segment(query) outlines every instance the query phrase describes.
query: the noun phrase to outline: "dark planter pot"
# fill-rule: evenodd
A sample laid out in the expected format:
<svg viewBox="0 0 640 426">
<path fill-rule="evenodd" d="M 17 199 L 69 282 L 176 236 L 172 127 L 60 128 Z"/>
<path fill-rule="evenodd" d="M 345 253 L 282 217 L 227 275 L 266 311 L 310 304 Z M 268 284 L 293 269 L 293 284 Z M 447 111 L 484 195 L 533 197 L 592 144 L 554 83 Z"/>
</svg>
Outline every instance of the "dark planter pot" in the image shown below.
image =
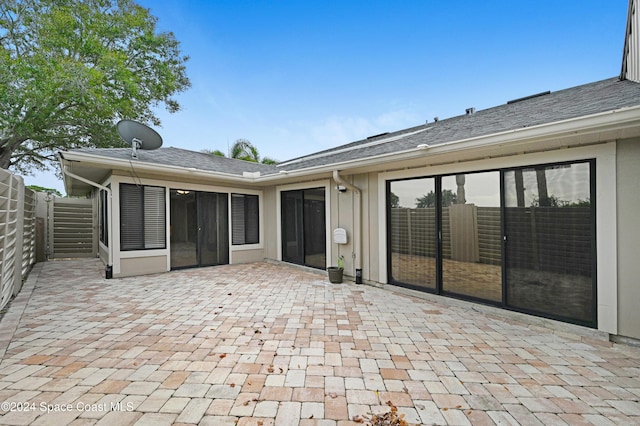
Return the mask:
<svg viewBox="0 0 640 426">
<path fill-rule="evenodd" d="M 342 283 L 343 281 L 343 268 L 333 267 L 329 267 L 327 268 L 329 280 L 332 283 Z"/>
</svg>

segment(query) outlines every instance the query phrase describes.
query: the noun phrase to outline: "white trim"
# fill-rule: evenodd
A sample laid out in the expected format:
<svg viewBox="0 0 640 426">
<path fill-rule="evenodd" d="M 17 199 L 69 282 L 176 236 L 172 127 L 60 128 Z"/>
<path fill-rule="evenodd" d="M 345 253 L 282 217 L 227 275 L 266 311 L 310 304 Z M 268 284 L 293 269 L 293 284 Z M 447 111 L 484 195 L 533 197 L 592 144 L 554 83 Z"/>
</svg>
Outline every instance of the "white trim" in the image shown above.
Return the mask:
<svg viewBox="0 0 640 426">
<path fill-rule="evenodd" d="M 276 186 L 276 210 L 277 254 L 276 259 L 282 262 L 282 226 L 281 228 L 282 217 L 281 192 L 285 191 L 305 189 L 310 189 L 324 187 L 325 191 L 325 210 L 326 266 L 330 266 L 332 255 L 331 232 L 331 182 L 328 178 L 322 180 L 312 181 L 301 183 Z"/>
<path fill-rule="evenodd" d="M 233 186 L 210 185 L 193 183 L 185 183 L 180 181 L 142 178 L 112 174 L 109 180 L 112 186 L 112 197 L 113 213 L 110 220 L 110 244 L 113 244 L 113 270 L 114 276 L 121 274 L 121 259 L 158 256 L 166 256 L 166 271 L 171 271 L 170 234 L 171 213 L 170 208 L 170 189 L 180 189 L 193 191 L 214 192 L 229 195 L 233 193 L 253 195 L 259 195 L 259 214 L 260 240 L 259 244 L 233 245 L 231 241 L 232 235 L 231 210 L 231 203 L 228 201 L 229 262 L 232 263 L 232 252 L 255 250 L 264 250 L 264 194 L 263 190 L 249 189 Z M 166 249 L 142 250 L 130 250 L 124 251 L 120 250 L 120 204 L 119 183 L 165 187 Z"/>
<path fill-rule="evenodd" d="M 497 158 L 383 173 L 378 174 L 379 251 L 379 281 L 387 284 L 387 235 L 386 184 L 388 180 L 423 177 L 526 166 L 542 164 L 586 160 L 596 158 L 596 226 L 597 268 L 597 308 L 598 330 L 617 335 L 618 324 L 617 313 L 617 251 L 616 234 L 617 230 L 616 171 L 616 142 L 610 142 L 597 145 Z"/>
<path fill-rule="evenodd" d="M 134 162 L 137 172 L 147 171 L 164 174 L 168 171 L 191 178 L 215 179 L 247 184 L 272 182 L 293 177 L 300 177 L 316 173 L 331 172 L 337 168 L 347 173 L 349 169 L 382 165 L 391 162 L 429 157 L 443 154 L 491 147 L 497 149 L 502 147 L 522 152 L 535 149 L 540 142 L 553 140 L 558 141 L 555 147 L 571 145 L 584 145 L 618 138 L 629 137 L 628 129 L 640 127 L 640 106 L 634 106 L 528 127 L 518 128 L 481 136 L 447 142 L 431 146 L 426 150 L 418 147 L 372 156 L 289 171 L 283 170 L 278 173 L 249 178 L 227 173 L 151 163 Z M 64 161 L 74 161 L 91 163 L 100 168 L 110 168 L 117 167 L 121 170 L 130 170 L 129 160 L 120 159 L 79 152 L 63 152 Z M 614 136 L 611 132 L 618 132 Z"/>
<path fill-rule="evenodd" d="M 373 141 L 332 150 L 310 155 L 287 161 L 277 164 L 277 167 L 282 167 L 288 165 L 306 161 L 317 158 L 320 158 L 354 150 L 361 149 L 367 147 L 375 146 L 399 140 L 409 136 L 421 133 L 432 129 L 434 127 L 427 127 L 414 131 L 400 134 Z"/>
</svg>

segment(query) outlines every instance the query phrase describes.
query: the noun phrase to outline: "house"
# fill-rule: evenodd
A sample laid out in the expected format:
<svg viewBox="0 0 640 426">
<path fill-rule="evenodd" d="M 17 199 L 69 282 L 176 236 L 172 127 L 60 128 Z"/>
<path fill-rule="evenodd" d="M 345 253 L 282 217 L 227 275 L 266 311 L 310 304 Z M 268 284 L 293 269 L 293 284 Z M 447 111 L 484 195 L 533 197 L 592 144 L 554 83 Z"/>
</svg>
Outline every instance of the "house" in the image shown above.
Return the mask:
<svg viewBox="0 0 640 426">
<path fill-rule="evenodd" d="M 462 115 L 380 135 L 273 165 L 250 163 L 172 147 L 140 152 L 134 160 L 129 149 L 81 149 L 59 153 L 68 195 L 92 195 L 99 210 L 99 255 L 113 277 L 162 272 L 180 268 L 276 260 L 324 270 L 340 255 L 345 256 L 345 273 L 360 281 L 395 285 L 468 300 L 589 327 L 620 337 L 640 339 L 640 261 L 640 226 L 637 219 L 640 208 L 640 82 L 637 1 L 630 1 L 621 76 L 564 90 L 537 94 L 484 110 L 469 109 Z M 346 230 L 346 241 L 333 240 L 336 228 Z"/>
</svg>

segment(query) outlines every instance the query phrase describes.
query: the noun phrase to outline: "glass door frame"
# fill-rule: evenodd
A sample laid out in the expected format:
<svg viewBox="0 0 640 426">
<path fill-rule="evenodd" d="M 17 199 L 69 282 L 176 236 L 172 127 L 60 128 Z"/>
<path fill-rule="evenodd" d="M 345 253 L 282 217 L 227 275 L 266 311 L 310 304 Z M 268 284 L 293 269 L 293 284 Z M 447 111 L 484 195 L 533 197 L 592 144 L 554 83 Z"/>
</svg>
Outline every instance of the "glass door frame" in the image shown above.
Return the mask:
<svg viewBox="0 0 640 426">
<path fill-rule="evenodd" d="M 172 195 L 181 191 L 193 194 L 193 198 L 195 213 L 190 219 L 195 221 L 196 232 L 195 251 L 195 263 L 186 265 L 173 266 L 174 256 L 172 252 L 174 243 L 172 234 L 169 239 L 170 248 L 169 252 L 171 257 L 170 262 L 170 269 L 175 270 L 228 264 L 230 259 L 229 216 L 229 194 L 222 192 L 169 188 L 169 211 L 171 212 Z M 222 262 L 216 262 L 212 263 L 208 262 L 203 263 L 203 256 L 202 249 L 205 242 L 203 232 L 211 232 L 208 226 L 204 229 L 205 225 L 203 222 L 204 218 L 211 214 L 215 215 L 216 228 L 215 232 L 219 238 L 219 230 L 224 229 L 222 241 L 218 241 L 218 245 L 222 242 L 222 248 L 226 247 L 226 252 L 222 256 Z M 223 223 L 221 228 L 217 223 L 219 219 L 218 214 L 221 208 L 216 208 L 216 212 L 206 212 L 205 210 L 208 203 L 204 203 L 204 197 L 214 195 L 217 203 L 220 198 L 225 200 L 223 208 L 226 223 Z M 169 225 L 173 234 L 172 221 L 175 219 L 173 214 L 170 214 Z"/>
<path fill-rule="evenodd" d="M 327 244 L 326 231 L 328 222 L 327 207 L 329 200 L 330 194 L 325 185 L 315 186 L 300 188 L 283 189 L 279 191 L 280 221 L 280 231 L 279 240 L 281 244 L 279 256 L 281 260 L 287 262 L 317 269 L 325 269 L 329 253 L 329 245 Z M 325 237 L 323 241 L 324 249 L 324 264 L 320 266 L 312 264 L 307 261 L 307 237 L 305 213 L 306 209 L 305 200 L 305 192 L 322 190 L 323 194 L 324 211 L 323 212 L 324 231 Z M 294 194 L 296 202 L 295 212 L 296 216 L 300 218 L 300 222 L 296 221 L 295 228 L 298 251 L 298 255 L 295 258 L 287 257 L 287 242 L 286 233 L 288 228 L 287 217 L 285 210 L 285 197 L 290 194 Z"/>
<path fill-rule="evenodd" d="M 385 179 L 384 198 L 386 218 L 386 267 L 387 283 L 416 290 L 470 301 L 498 307 L 509 310 L 593 328 L 598 328 L 597 291 L 597 260 L 596 174 L 596 158 L 591 158 L 562 161 L 539 163 L 494 169 L 462 171 L 458 173 L 446 173 L 435 175 L 420 175 Z M 592 321 L 584 321 L 552 314 L 519 308 L 509 305 L 507 291 L 507 271 L 506 262 L 508 255 L 505 219 L 505 173 L 518 170 L 577 164 L 589 163 L 589 184 L 591 200 L 590 210 L 591 234 L 591 296 Z M 443 290 L 442 249 L 442 177 L 460 174 L 468 175 L 485 172 L 499 172 L 501 256 L 501 301 L 496 301 L 450 292 Z M 424 178 L 435 178 L 436 206 L 436 244 L 437 248 L 436 259 L 436 282 L 435 289 L 404 283 L 393 279 L 392 272 L 392 240 L 390 191 L 392 182 Z"/>
</svg>

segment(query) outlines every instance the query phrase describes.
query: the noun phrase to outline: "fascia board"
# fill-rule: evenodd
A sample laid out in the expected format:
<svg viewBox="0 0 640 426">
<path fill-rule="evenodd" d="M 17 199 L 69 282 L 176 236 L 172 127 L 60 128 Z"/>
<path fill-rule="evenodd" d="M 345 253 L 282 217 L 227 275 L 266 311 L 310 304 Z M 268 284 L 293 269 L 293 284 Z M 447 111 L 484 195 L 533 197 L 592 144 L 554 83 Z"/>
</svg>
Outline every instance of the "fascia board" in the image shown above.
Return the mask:
<svg viewBox="0 0 640 426">
<path fill-rule="evenodd" d="M 294 177 L 309 174 L 328 172 L 335 170 L 346 170 L 351 168 L 375 166 L 392 161 L 400 161 L 425 157 L 431 154 L 439 154 L 452 153 L 457 151 L 479 149 L 504 145 L 519 147 L 513 151 L 518 153 L 524 145 L 550 139 L 595 133 L 608 130 L 621 130 L 632 127 L 640 127 L 640 106 L 636 106 L 550 123 L 535 126 L 519 128 L 493 134 L 447 142 L 433 146 L 425 150 L 418 147 L 365 158 L 311 167 L 287 172 L 283 176 Z M 268 175 L 257 180 L 263 181 L 280 179 L 282 177 Z"/>
<path fill-rule="evenodd" d="M 134 163 L 136 171 L 145 171 L 166 174 L 168 169 L 179 175 L 209 179 L 215 179 L 248 184 L 253 183 L 257 184 L 275 182 L 290 178 L 350 169 L 376 166 L 386 163 L 427 157 L 431 154 L 440 154 L 453 153 L 457 151 L 481 149 L 497 146 L 514 146 L 514 152 L 522 151 L 522 146 L 544 140 L 596 133 L 601 131 L 620 130 L 632 127 L 640 127 L 640 105 L 535 126 L 519 128 L 493 134 L 447 142 L 433 146 L 425 150 L 417 147 L 360 159 L 350 160 L 289 171 L 283 170 L 279 173 L 255 177 L 247 177 L 221 172 L 215 172 L 169 165 L 159 165 L 141 162 Z M 105 166 L 125 170 L 131 168 L 130 161 L 83 153 L 63 152 L 63 160 L 72 163 L 76 161 L 104 168 Z"/>
<path fill-rule="evenodd" d="M 249 178 L 228 173 L 200 170 L 202 169 L 188 168 L 178 166 L 140 162 L 137 161 L 132 163 L 128 160 L 119 159 L 92 154 L 67 152 L 62 153 L 62 161 L 71 164 L 78 162 L 85 166 L 92 166 L 109 169 L 128 170 L 133 166 L 136 172 L 144 171 L 148 172 L 164 174 L 169 170 L 179 175 L 194 177 L 194 176 L 211 179 L 218 179 L 235 182 L 251 182 L 256 180 L 256 178 Z"/>
</svg>

